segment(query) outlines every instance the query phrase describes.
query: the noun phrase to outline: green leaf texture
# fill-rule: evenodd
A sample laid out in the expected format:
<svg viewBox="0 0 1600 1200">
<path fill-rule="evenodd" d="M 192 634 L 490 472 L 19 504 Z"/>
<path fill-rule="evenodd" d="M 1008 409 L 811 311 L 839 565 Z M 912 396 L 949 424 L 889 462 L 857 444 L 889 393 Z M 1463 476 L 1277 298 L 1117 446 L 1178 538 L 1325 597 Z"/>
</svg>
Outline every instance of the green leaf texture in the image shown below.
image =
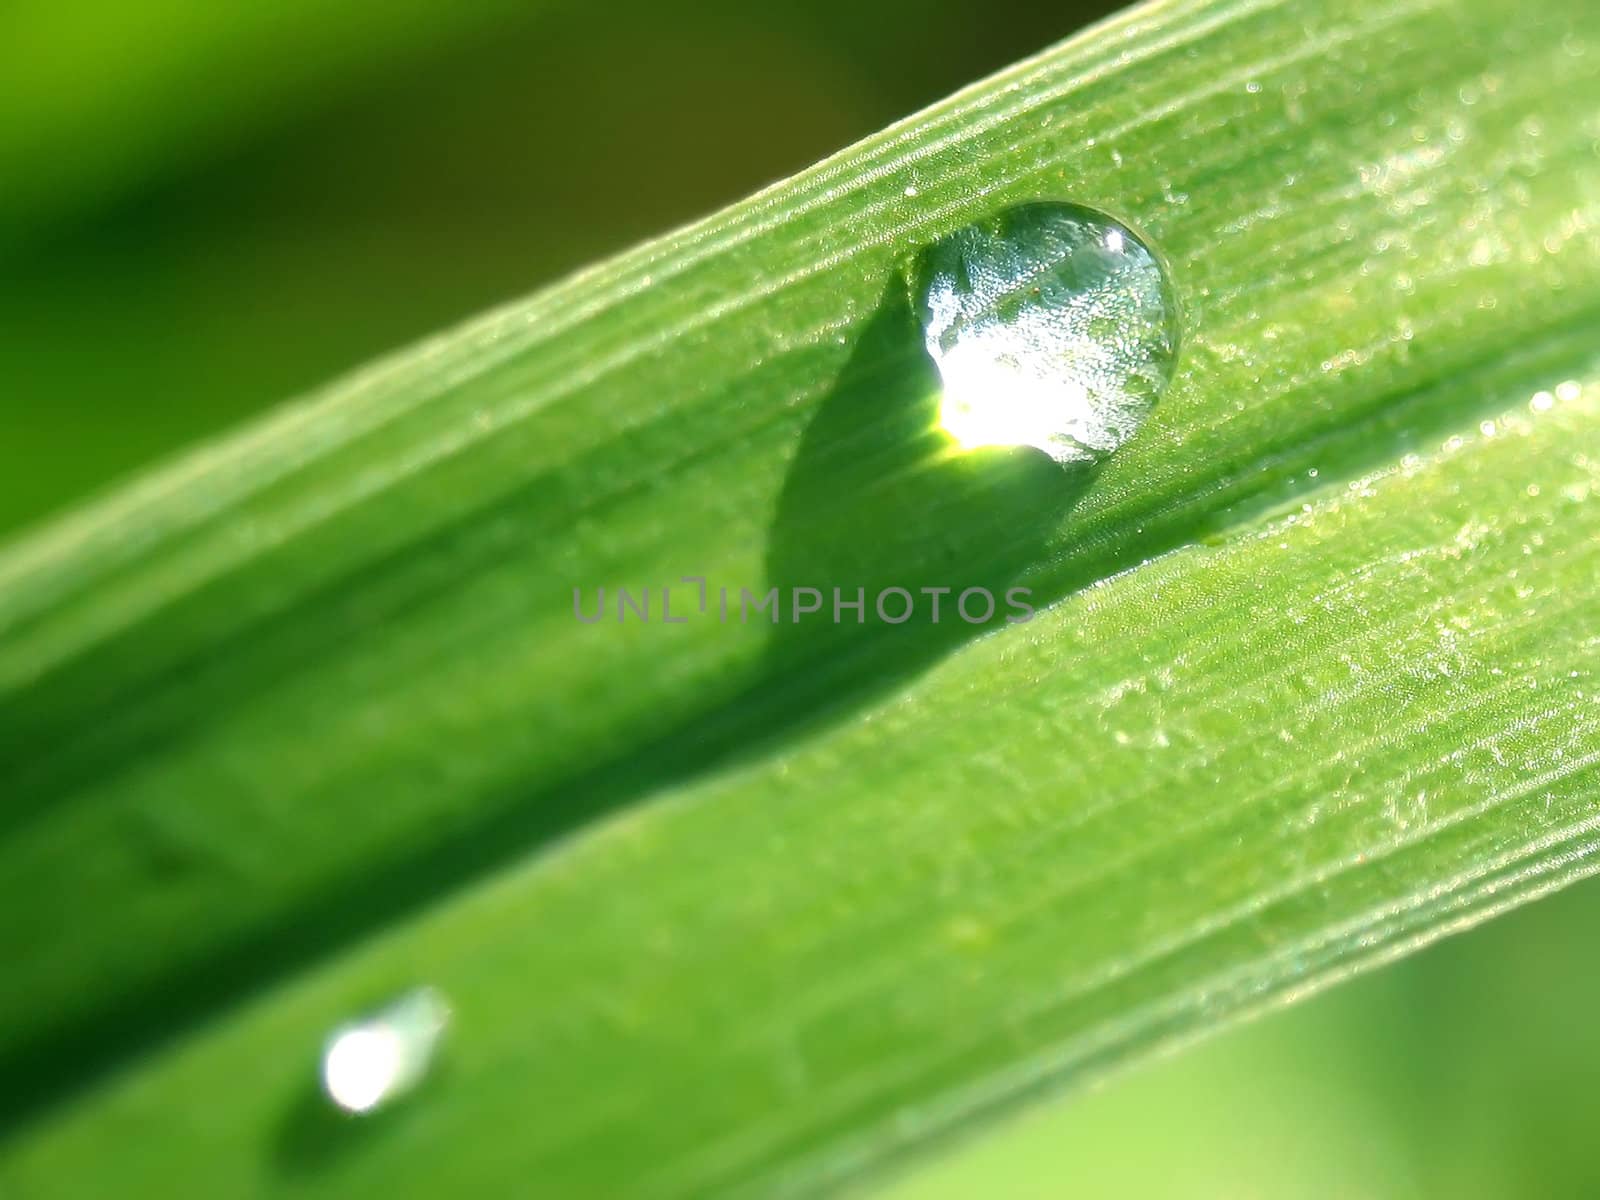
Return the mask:
<svg viewBox="0 0 1600 1200">
<path fill-rule="evenodd" d="M 0 551 L 0 931 L 10 985 L 0 995 L 0 1064 L 15 1132 L 0 1147 L 0 1189 L 11 1194 L 262 1194 L 774 1195 L 830 1188 L 972 1117 L 1327 982 L 1591 870 L 1600 824 L 1595 686 L 1600 452 L 1600 14 L 1586 4 L 1220 2 L 1147 5 L 965 92 L 740 205 L 375 367 Z M 1178 379 L 1140 435 L 1095 473 L 1071 475 L 1027 452 L 954 455 L 931 427 L 932 380 L 900 272 L 915 249 L 1000 205 L 1053 196 L 1108 209 L 1145 232 L 1169 262 L 1186 321 Z M 335 1119 L 316 1090 L 320 1041 L 337 1022 L 416 981 L 436 985 L 456 1010 L 441 1067 L 408 1102 L 363 1123 Z M 799 586 L 1026 585 L 1041 612 L 1020 625 L 808 626 L 717 619 L 717 590 Z M 575 621 L 572 590 L 675 587 L 704 576 L 711 604 L 682 623 Z"/>
</svg>

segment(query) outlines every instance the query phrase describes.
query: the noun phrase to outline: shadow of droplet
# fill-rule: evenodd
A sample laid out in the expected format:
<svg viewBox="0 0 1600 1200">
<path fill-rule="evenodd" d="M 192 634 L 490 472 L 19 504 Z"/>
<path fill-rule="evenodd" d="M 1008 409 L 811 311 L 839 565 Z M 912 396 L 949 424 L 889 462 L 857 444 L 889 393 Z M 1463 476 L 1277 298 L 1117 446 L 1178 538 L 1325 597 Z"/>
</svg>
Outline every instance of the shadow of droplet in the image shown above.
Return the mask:
<svg viewBox="0 0 1600 1200">
<path fill-rule="evenodd" d="M 313 1078 L 296 1093 L 277 1124 L 271 1146 L 272 1163 L 276 1170 L 287 1176 L 312 1174 L 351 1154 L 384 1142 L 404 1139 L 425 1106 L 445 1084 L 446 1067 L 435 1067 L 414 1091 L 394 1097 L 376 1111 L 360 1114 L 347 1113 L 336 1106 Z"/>
<path fill-rule="evenodd" d="M 768 539 L 767 578 L 785 606 L 765 658 L 764 677 L 786 691 L 793 716 L 852 705 L 926 667 L 967 640 L 1032 612 L 1026 589 L 1007 597 L 1025 567 L 1044 553 L 1049 535 L 1094 479 L 1091 466 L 1064 467 L 1032 447 L 959 450 L 937 426 L 942 384 L 903 286 L 891 283 L 835 386 L 805 431 L 780 496 Z M 805 587 L 821 592 L 821 610 L 794 619 L 794 596 Z M 797 678 L 817 684 L 796 691 Z"/>
<path fill-rule="evenodd" d="M 278 1123 L 272 1147 L 273 1162 L 280 1170 L 290 1174 L 313 1172 L 346 1153 L 371 1142 L 387 1114 L 372 1116 L 355 1116 L 338 1110 L 318 1087 L 309 1084 L 298 1092 Z"/>
</svg>

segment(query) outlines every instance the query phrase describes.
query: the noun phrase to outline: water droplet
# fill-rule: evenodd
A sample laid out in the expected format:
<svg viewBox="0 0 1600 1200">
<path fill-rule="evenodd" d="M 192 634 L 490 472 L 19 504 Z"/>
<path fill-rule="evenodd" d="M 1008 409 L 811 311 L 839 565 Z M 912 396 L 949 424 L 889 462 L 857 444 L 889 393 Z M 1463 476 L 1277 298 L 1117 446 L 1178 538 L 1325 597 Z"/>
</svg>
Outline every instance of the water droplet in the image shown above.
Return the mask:
<svg viewBox="0 0 1600 1200">
<path fill-rule="evenodd" d="M 343 1110 L 357 1114 L 371 1112 L 413 1088 L 425 1074 L 449 1018 L 449 1009 L 442 996 L 432 988 L 423 987 L 406 993 L 376 1013 L 336 1029 L 326 1043 L 322 1060 L 323 1085 L 330 1099 Z"/>
<path fill-rule="evenodd" d="M 1125 225 L 1098 211 L 1069 203 L 1030 203 L 1007 209 L 951 233 L 922 252 L 912 273 L 913 301 L 944 386 L 939 422 L 961 447 L 1030 445 L 1063 463 L 1095 463 L 1125 443 L 1143 423 L 1173 376 L 1179 337 L 1178 313 L 1167 272 L 1151 249 Z"/>
</svg>

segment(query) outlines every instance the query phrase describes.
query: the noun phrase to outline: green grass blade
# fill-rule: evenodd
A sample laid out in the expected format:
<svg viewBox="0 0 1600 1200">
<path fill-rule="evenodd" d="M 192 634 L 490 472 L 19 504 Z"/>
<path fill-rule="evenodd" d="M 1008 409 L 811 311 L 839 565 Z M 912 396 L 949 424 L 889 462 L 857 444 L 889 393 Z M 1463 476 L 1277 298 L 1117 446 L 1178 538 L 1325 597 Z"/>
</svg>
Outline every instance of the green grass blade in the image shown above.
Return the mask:
<svg viewBox="0 0 1600 1200">
<path fill-rule="evenodd" d="M 14 546 L 0 558 L 0 937 L 14 966 L 0 1009 L 0 1064 L 37 1124 L 11 1147 L 11 1176 L 91 1191 L 103 1161 L 129 1194 L 171 1185 L 159 1168 L 179 1146 L 217 1187 L 505 1189 L 536 1176 L 563 1194 L 702 1195 L 827 1182 L 978 1110 L 1335 976 L 1587 870 L 1594 823 L 1593 599 L 1600 190 L 1599 20 L 1578 4 L 1517 13 L 1477 0 L 1449 5 L 1171 4 L 1136 10 L 707 221 L 392 360 Z M 929 375 L 898 275 L 905 254 L 994 205 L 1043 195 L 1109 207 L 1148 232 L 1172 264 L 1189 331 L 1178 382 L 1139 438 L 1087 479 L 1020 455 L 929 455 Z M 958 624 L 907 637 L 878 625 L 819 634 L 731 622 L 578 625 L 572 588 L 662 587 L 690 574 L 721 585 L 1021 582 L 1048 611 L 973 641 Z M 310 1086 L 319 1037 L 353 1006 L 420 975 L 450 995 L 460 1014 L 449 1079 L 366 1138 L 320 1124 Z M 46 1103 L 143 1051 L 148 1064 L 51 1112 Z M 203 1135 L 149 1122 L 200 1105 Z"/>
</svg>

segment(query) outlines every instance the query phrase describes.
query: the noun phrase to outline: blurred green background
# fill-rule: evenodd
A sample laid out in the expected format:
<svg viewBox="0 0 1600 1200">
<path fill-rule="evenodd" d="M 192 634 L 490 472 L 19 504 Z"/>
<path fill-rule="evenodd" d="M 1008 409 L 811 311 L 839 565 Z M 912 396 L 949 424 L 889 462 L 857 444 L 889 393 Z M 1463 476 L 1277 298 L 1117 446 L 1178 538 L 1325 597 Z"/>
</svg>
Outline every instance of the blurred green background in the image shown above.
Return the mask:
<svg viewBox="0 0 1600 1200">
<path fill-rule="evenodd" d="M 787 0 L 582 6 L 563 0 L 239 0 L 208 6 L 189 0 L 10 1 L 0 20 L 0 539 L 370 357 L 730 201 L 1064 35 L 1098 15 L 1098 6 L 1005 0 Z M 1600 885 L 1591 883 L 1340 989 L 1109 1081 L 1092 1093 L 1043 1107 L 900 1178 L 897 1196 L 1600 1196 L 1600 1161 L 1590 1154 L 1591 1084 L 1600 1074 L 1600 973 L 1589 954 L 1600 913 Z"/>
</svg>

